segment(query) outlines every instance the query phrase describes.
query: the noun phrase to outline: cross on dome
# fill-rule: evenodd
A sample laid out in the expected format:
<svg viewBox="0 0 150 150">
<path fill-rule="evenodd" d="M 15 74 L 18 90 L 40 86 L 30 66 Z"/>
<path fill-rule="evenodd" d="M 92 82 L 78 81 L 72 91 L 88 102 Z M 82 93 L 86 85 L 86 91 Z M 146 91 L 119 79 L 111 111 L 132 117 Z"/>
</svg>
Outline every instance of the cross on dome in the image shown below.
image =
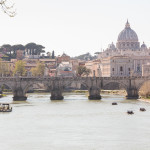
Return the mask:
<svg viewBox="0 0 150 150">
<path fill-rule="evenodd" d="M 128 18 L 125 26 L 126 28 L 130 28 L 130 23 L 129 25 Z"/>
</svg>

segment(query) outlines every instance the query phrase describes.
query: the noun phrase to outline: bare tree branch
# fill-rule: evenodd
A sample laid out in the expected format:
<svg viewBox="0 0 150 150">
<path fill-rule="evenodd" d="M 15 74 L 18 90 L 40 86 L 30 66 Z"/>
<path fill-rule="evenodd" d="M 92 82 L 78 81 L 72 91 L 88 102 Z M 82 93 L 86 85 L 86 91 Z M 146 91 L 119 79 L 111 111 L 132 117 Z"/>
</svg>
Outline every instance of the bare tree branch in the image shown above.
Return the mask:
<svg viewBox="0 0 150 150">
<path fill-rule="evenodd" d="M 11 17 L 14 17 L 16 14 L 16 10 L 14 10 L 14 4 L 8 4 L 8 0 L 0 0 L 0 4 L 3 11 L 5 13 Z"/>
</svg>

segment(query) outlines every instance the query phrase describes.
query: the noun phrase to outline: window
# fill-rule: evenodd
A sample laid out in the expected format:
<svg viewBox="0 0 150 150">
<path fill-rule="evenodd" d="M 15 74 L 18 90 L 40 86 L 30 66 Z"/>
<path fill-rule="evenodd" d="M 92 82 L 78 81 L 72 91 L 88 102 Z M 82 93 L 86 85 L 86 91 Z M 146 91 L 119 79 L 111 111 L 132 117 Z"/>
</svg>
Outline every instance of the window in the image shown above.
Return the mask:
<svg viewBox="0 0 150 150">
<path fill-rule="evenodd" d="M 114 71 L 114 68 L 112 68 L 112 71 Z"/>
<path fill-rule="evenodd" d="M 121 71 L 123 71 L 123 67 L 121 65 L 120 70 Z"/>
<path fill-rule="evenodd" d="M 138 64 L 137 68 L 137 72 L 140 72 L 140 65 Z"/>
<path fill-rule="evenodd" d="M 132 69 L 128 68 L 129 74 L 130 76 L 130 70 Z"/>
</svg>

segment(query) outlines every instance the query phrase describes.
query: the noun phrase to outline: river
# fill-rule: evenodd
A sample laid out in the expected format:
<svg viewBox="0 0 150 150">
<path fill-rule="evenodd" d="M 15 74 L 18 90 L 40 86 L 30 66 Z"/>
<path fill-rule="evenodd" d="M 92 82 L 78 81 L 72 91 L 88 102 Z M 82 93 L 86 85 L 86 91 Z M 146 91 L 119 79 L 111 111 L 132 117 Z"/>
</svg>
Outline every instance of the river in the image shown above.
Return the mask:
<svg viewBox="0 0 150 150">
<path fill-rule="evenodd" d="M 0 149 L 5 150 L 150 150 L 150 103 L 141 102 L 137 100 L 126 100 L 123 96 L 115 95 L 102 95 L 102 100 L 98 101 L 87 100 L 87 97 L 83 94 L 65 94 L 65 99 L 62 101 L 51 101 L 48 94 L 41 93 L 39 94 L 29 94 L 27 102 L 12 102 L 12 95 L 9 95 L 0 99 L 0 102 L 7 102 L 12 103 L 13 109 L 12 113 L 0 113 Z M 146 108 L 147 112 L 140 112 L 139 110 L 140 106 Z M 135 114 L 133 115 L 128 115 L 126 110 L 133 110 Z M 111 105 L 114 101 L 118 103 L 118 105 Z"/>
</svg>

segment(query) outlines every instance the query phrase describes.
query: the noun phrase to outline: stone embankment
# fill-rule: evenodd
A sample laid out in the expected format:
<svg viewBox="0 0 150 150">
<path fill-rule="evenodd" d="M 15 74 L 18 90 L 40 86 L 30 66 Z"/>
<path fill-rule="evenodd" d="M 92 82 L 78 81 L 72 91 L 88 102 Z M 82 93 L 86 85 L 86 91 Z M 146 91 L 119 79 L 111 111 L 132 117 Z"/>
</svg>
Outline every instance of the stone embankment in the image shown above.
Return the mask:
<svg viewBox="0 0 150 150">
<path fill-rule="evenodd" d="M 101 94 L 107 94 L 120 95 L 126 96 L 126 91 L 124 90 L 101 90 Z M 88 93 L 88 90 L 75 90 L 71 92 L 78 93 Z"/>
<path fill-rule="evenodd" d="M 142 98 L 138 99 L 140 101 L 146 102 L 150 103 L 150 99 Z"/>
<path fill-rule="evenodd" d="M 101 90 L 102 95 L 103 94 L 107 94 L 120 95 L 126 96 L 127 94 L 125 90 Z"/>
</svg>

